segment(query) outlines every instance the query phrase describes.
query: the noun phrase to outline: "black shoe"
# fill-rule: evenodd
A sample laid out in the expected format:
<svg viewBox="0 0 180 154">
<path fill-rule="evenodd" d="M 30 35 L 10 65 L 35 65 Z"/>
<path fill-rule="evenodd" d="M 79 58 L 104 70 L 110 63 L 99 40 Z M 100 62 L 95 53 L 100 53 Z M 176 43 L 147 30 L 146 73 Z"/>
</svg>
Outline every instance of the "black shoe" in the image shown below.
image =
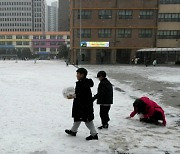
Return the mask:
<svg viewBox="0 0 180 154">
<path fill-rule="evenodd" d="M 76 136 L 76 133 L 78 132 L 74 132 L 70 130 L 65 130 L 66 133 L 72 136 Z"/>
<path fill-rule="evenodd" d="M 99 129 L 104 129 L 102 128 L 108 129 L 109 124 L 108 126 L 108 124 L 104 125 L 101 126 L 97 128 Z"/>
<path fill-rule="evenodd" d="M 98 127 L 98 129 L 103 129 L 103 126 L 99 126 L 101 127 Z"/>
<path fill-rule="evenodd" d="M 86 140 L 98 140 L 98 135 L 96 134 L 95 136 L 89 135 L 91 136 L 86 137 Z"/>
</svg>

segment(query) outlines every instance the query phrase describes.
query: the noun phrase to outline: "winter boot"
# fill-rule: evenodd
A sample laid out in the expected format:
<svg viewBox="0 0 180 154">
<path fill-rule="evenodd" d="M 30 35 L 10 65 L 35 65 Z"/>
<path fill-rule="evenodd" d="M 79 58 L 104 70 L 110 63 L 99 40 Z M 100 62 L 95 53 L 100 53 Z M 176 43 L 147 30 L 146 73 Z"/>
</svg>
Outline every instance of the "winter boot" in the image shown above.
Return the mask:
<svg viewBox="0 0 180 154">
<path fill-rule="evenodd" d="M 76 133 L 78 132 L 74 132 L 70 130 L 65 130 L 66 133 L 72 136 L 76 136 Z"/>
<path fill-rule="evenodd" d="M 96 134 L 95 136 L 89 135 L 91 136 L 86 137 L 86 140 L 98 140 L 98 135 Z"/>
<path fill-rule="evenodd" d="M 109 124 L 108 126 L 108 124 L 104 125 L 101 126 L 97 128 L 99 129 L 104 129 L 102 128 L 108 129 Z"/>
</svg>

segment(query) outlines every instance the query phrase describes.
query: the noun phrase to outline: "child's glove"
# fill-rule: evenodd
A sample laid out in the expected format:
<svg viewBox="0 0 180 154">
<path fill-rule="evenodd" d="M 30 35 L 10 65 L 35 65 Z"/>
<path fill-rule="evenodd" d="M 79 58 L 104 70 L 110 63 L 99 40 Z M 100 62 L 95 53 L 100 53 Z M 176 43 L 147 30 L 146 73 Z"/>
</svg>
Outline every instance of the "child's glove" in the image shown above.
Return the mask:
<svg viewBox="0 0 180 154">
<path fill-rule="evenodd" d="M 75 95 L 76 94 L 67 96 L 68 99 L 73 99 L 77 96 Z"/>
<path fill-rule="evenodd" d="M 163 121 L 163 125 L 166 126 L 166 121 Z"/>
</svg>

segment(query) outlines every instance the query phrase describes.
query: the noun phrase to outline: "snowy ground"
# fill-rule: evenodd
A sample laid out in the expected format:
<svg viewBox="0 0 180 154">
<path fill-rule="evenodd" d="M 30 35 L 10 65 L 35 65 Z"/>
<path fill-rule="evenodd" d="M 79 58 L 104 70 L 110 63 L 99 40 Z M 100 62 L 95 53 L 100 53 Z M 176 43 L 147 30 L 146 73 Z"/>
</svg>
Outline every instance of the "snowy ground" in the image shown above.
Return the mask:
<svg viewBox="0 0 180 154">
<path fill-rule="evenodd" d="M 99 131 L 99 141 L 85 141 L 85 137 L 89 135 L 88 129 L 82 124 L 76 137 L 72 137 L 65 134 L 64 130 L 72 126 L 73 120 L 71 117 L 71 111 L 72 101 L 64 99 L 62 95 L 63 88 L 75 85 L 76 78 L 75 75 L 76 68 L 72 66 L 66 67 L 64 62 L 54 61 L 39 61 L 35 64 L 31 61 L 20 61 L 16 63 L 13 61 L 0 61 L 0 154 L 70 154 L 75 153 L 82 154 L 86 153 L 91 154 L 95 153 L 100 154 L 110 154 L 128 153 L 147 154 L 180 153 L 180 129 L 178 121 L 180 118 L 180 109 L 161 104 L 165 110 L 167 119 L 167 127 L 161 127 L 140 123 L 137 116 L 133 119 L 125 119 L 133 109 L 132 104 L 136 95 L 138 97 L 147 94 L 140 91 L 136 91 L 127 84 L 123 84 L 116 80 L 111 80 L 116 87 L 120 87 L 127 92 L 121 92 L 114 89 L 114 104 L 112 107 L 110 115 L 111 116 L 110 129 Z M 89 77 L 93 78 L 95 85 L 93 92 L 95 95 L 99 81 L 95 78 L 96 72 L 92 70 L 89 73 Z M 95 104 L 95 123 L 96 127 L 100 125 L 99 113 L 99 106 Z M 159 102 L 162 98 L 157 95 L 147 95 L 151 98 Z"/>
<path fill-rule="evenodd" d="M 156 97 L 158 96 L 160 102 L 168 105 L 171 106 L 180 108 L 180 67 L 150 67 L 130 65 L 123 66 L 121 65 L 104 65 L 102 66 L 98 65 L 95 65 L 91 66 L 84 66 L 87 68 L 91 71 L 96 72 L 100 70 L 105 70 L 110 78 L 114 79 L 119 82 L 119 86 L 128 93 L 135 96 L 137 95 L 137 91 L 139 91 L 140 97 L 143 93 L 143 95 L 150 95 Z"/>
</svg>

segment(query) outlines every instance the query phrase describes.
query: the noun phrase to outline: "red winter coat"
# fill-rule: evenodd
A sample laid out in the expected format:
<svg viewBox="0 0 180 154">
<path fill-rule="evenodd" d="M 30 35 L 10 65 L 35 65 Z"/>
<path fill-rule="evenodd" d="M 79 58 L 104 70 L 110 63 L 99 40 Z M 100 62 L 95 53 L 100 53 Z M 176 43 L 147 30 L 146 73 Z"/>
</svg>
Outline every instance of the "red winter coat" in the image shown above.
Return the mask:
<svg viewBox="0 0 180 154">
<path fill-rule="evenodd" d="M 151 100 L 147 97 L 141 97 L 140 100 L 141 100 L 145 103 L 146 107 L 145 109 L 146 113 L 147 114 L 143 114 L 143 115 L 145 119 L 153 117 L 154 113 L 157 111 L 161 113 L 163 118 L 162 121 L 163 119 L 163 124 L 165 127 L 166 123 L 164 112 L 164 110 L 155 102 Z M 134 110 L 130 115 L 130 117 L 134 117 L 137 113 L 136 109 L 134 109 Z"/>
</svg>

